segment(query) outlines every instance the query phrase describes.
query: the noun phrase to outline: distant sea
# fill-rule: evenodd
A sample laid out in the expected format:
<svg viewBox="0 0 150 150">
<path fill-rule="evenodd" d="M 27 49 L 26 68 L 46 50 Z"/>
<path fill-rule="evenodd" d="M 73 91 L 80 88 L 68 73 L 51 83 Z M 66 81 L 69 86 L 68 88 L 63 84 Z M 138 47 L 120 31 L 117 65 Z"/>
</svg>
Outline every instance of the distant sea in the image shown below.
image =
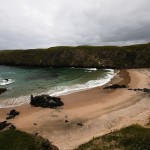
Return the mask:
<svg viewBox="0 0 150 150">
<path fill-rule="evenodd" d="M 71 93 L 73 92 L 100 86 L 110 81 L 111 79 L 114 75 L 114 70 L 108 69 L 85 68 L 54 68 L 48 67 L 48 68 L 26 67 L 18 67 L 0 66 L 0 88 L 7 88 L 7 92 L 4 93 L 0 95 L 0 107 L 8 107 L 25 103 L 29 101 L 30 100 L 30 96 L 31 94 L 36 95 L 44 93 L 45 94 L 49 94 L 53 96 L 58 96 Z"/>
</svg>

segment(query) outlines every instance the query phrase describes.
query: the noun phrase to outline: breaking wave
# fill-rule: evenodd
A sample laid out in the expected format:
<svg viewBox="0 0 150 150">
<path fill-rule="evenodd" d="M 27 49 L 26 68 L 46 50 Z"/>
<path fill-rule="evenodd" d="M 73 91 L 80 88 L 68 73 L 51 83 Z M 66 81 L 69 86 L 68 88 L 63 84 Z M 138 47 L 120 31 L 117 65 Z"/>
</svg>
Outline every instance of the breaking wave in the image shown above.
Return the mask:
<svg viewBox="0 0 150 150">
<path fill-rule="evenodd" d="M 10 79 L 1 79 L 0 77 L 0 85 L 6 85 L 10 84 L 14 82 L 14 80 Z"/>
</svg>

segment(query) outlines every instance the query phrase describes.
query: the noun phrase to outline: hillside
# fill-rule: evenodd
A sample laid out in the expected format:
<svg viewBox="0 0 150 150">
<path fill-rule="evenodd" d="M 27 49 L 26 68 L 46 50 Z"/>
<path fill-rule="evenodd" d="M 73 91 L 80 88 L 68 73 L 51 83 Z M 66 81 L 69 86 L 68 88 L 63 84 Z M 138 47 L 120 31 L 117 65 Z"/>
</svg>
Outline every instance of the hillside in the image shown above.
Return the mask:
<svg viewBox="0 0 150 150">
<path fill-rule="evenodd" d="M 90 141 L 89 142 L 82 145 L 77 148 L 76 150 L 149 150 L 150 148 L 150 128 L 144 128 L 140 126 L 136 125 L 132 125 L 134 126 L 127 127 L 118 131 L 110 133 L 101 137 L 95 138 Z"/>
<path fill-rule="evenodd" d="M 33 135 L 28 134 L 24 132 L 18 130 L 14 130 L 10 129 L 11 130 L 7 130 L 0 132 L 0 150 L 58 150 L 58 148 L 50 144 L 50 142 L 46 140 L 41 137 Z"/>
<path fill-rule="evenodd" d="M 146 44 L 144 44 L 128 46 L 119 47 L 115 46 L 87 46 L 69 47 L 63 46 L 57 47 L 53 47 L 46 49 L 40 49 L 18 50 L 1 50 L 0 53 L 0 65 L 9 65 L 30 66 L 41 66 L 62 67 L 87 67 L 108 68 L 119 68 L 117 69 L 124 68 L 150 68 L 150 43 Z"/>
</svg>

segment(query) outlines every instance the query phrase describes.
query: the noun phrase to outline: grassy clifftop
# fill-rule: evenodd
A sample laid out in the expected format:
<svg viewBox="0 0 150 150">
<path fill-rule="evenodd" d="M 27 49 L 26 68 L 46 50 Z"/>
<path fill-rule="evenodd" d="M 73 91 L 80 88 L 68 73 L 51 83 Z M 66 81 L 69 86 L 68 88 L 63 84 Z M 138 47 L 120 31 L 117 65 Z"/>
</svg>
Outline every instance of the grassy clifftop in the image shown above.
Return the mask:
<svg viewBox="0 0 150 150">
<path fill-rule="evenodd" d="M 17 130 L 7 130 L 0 132 L 0 150 L 58 150 L 58 148 L 50 144 L 49 141 L 46 140 L 41 137 L 28 134 L 24 132 Z"/>
<path fill-rule="evenodd" d="M 128 46 L 119 47 L 115 46 L 85 46 L 71 47 L 63 46 L 57 47 L 53 47 L 46 49 L 39 49 L 19 50 L 8 50 L 0 51 L 0 65 L 11 65 L 32 66 L 42 66 L 63 67 L 88 67 L 109 68 L 150 68 L 150 43 L 146 44 L 144 44 Z"/>
<path fill-rule="evenodd" d="M 101 137 L 95 138 L 87 143 L 84 144 L 78 147 L 76 150 L 149 150 L 150 148 L 150 128 L 144 128 L 140 126 L 136 125 L 132 125 L 134 126 L 127 127 L 118 131 L 111 133 L 108 134 Z"/>
</svg>

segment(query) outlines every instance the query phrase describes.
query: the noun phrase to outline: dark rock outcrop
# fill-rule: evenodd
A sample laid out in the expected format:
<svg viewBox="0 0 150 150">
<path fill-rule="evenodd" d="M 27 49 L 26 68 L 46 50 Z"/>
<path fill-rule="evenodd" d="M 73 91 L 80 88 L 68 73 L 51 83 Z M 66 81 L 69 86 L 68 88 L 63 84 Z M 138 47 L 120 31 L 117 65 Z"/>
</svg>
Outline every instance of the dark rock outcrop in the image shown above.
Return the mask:
<svg viewBox="0 0 150 150">
<path fill-rule="evenodd" d="M 21 113 L 17 111 L 14 109 L 10 111 L 9 115 L 13 115 L 16 116 L 20 114 Z"/>
<path fill-rule="evenodd" d="M 135 89 L 128 88 L 130 89 L 127 90 L 140 91 L 146 93 L 150 93 L 150 89 L 146 88 L 140 89 L 141 88 Z"/>
<path fill-rule="evenodd" d="M 123 88 L 127 88 L 127 86 L 125 85 L 114 84 L 114 85 L 109 86 L 102 88 L 105 89 L 114 89 Z"/>
<path fill-rule="evenodd" d="M 14 109 L 12 110 L 7 114 L 9 116 L 5 118 L 8 120 L 9 119 L 13 119 L 14 118 L 21 113 L 19 112 Z"/>
<path fill-rule="evenodd" d="M 12 125 L 8 128 L 11 129 L 15 130 L 17 128 L 13 125 Z"/>
<path fill-rule="evenodd" d="M 12 123 L 7 123 L 7 121 L 2 121 L 4 122 L 0 122 L 0 131 L 4 129 Z"/>
<path fill-rule="evenodd" d="M 0 88 L 0 94 L 1 94 L 7 91 L 7 89 L 5 88 Z"/>
<path fill-rule="evenodd" d="M 65 120 L 65 123 L 69 123 L 69 120 Z"/>
<path fill-rule="evenodd" d="M 48 95 L 42 95 L 33 97 L 33 95 L 31 95 L 31 99 L 30 104 L 37 107 L 50 108 L 56 108 L 56 107 L 64 105 L 64 104 L 59 97 L 52 97 Z"/>
<path fill-rule="evenodd" d="M 6 120 L 13 119 L 15 117 L 12 115 L 10 115 L 6 117 Z"/>
<path fill-rule="evenodd" d="M 81 123 L 77 123 L 78 126 L 82 127 L 85 126 Z"/>
</svg>

